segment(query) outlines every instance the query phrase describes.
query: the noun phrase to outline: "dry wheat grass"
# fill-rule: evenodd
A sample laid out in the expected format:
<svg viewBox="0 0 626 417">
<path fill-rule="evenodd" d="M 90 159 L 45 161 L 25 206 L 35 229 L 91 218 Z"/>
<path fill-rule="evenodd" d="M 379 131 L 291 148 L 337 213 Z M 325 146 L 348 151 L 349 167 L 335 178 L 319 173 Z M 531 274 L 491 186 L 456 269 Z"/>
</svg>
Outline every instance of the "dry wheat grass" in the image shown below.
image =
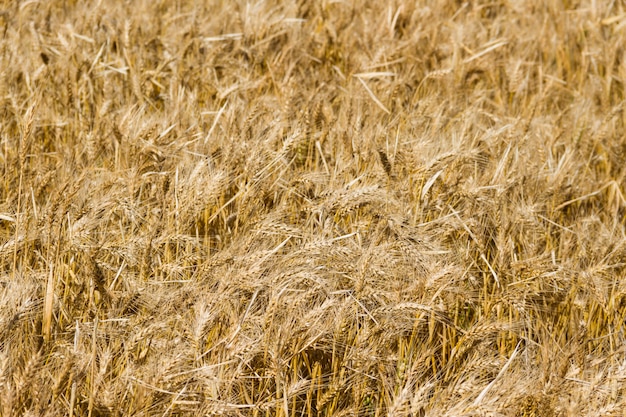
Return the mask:
<svg viewBox="0 0 626 417">
<path fill-rule="evenodd" d="M 237 415 L 242 416 L 537 416 L 622 415 L 625 402 L 624 322 L 626 307 L 624 84 L 626 80 L 625 6 L 621 2 L 571 1 L 283 1 L 64 1 L 0 1 L 0 415 L 97 416 Z"/>
</svg>

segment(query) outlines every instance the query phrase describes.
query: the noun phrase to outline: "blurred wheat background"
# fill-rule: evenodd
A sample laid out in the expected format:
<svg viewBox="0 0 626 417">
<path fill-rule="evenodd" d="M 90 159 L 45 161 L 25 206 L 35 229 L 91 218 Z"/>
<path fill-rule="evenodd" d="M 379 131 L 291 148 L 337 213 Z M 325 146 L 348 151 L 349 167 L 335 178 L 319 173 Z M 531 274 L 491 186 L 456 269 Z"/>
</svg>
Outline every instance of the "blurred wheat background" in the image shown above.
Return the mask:
<svg viewBox="0 0 626 417">
<path fill-rule="evenodd" d="M 626 405 L 625 317 L 626 313 L 625 160 L 626 7 L 622 1 L 410 1 L 320 0 L 77 1 L 0 1 L 0 416 L 416 416 L 623 416 Z"/>
</svg>

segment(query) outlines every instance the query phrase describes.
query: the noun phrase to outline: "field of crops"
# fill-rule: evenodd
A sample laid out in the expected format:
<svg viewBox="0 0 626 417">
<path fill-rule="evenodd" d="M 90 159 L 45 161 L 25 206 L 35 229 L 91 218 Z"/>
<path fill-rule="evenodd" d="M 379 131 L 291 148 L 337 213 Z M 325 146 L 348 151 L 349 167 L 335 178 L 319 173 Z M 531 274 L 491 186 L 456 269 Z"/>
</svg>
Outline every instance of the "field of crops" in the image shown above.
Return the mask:
<svg viewBox="0 0 626 417">
<path fill-rule="evenodd" d="M 619 1 L 573 0 L 466 1 L 264 0 L 11 1 L 0 1 L 0 414 L 4 416 L 364 416 L 497 416 L 516 417 L 623 416 L 626 405 L 626 134 L 626 5 Z"/>
</svg>

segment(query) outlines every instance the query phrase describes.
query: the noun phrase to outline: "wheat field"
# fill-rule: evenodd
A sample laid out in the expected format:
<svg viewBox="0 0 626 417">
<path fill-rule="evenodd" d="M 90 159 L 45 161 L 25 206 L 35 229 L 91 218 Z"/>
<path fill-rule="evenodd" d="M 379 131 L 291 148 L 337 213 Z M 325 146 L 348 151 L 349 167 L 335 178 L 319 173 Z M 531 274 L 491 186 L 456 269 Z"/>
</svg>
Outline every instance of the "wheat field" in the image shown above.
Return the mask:
<svg viewBox="0 0 626 417">
<path fill-rule="evenodd" d="M 626 4 L 609 0 L 432 1 L 300 0 L 0 1 L 0 416 L 478 416 L 626 416 L 626 309 L 625 162 Z"/>
</svg>

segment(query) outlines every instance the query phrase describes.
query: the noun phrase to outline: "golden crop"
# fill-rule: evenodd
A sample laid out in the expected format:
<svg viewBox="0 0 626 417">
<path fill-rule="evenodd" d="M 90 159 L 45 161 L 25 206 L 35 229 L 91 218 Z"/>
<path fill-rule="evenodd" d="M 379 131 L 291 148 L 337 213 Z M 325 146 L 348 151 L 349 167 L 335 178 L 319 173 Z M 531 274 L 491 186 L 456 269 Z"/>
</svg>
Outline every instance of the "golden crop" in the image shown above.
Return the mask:
<svg viewBox="0 0 626 417">
<path fill-rule="evenodd" d="M 626 7 L 620 1 L 538 1 L 195 0 L 81 1 L 0 1 L 0 416 L 351 416 L 621 416 L 626 408 L 625 316 L 626 312 L 625 157 Z"/>
</svg>

